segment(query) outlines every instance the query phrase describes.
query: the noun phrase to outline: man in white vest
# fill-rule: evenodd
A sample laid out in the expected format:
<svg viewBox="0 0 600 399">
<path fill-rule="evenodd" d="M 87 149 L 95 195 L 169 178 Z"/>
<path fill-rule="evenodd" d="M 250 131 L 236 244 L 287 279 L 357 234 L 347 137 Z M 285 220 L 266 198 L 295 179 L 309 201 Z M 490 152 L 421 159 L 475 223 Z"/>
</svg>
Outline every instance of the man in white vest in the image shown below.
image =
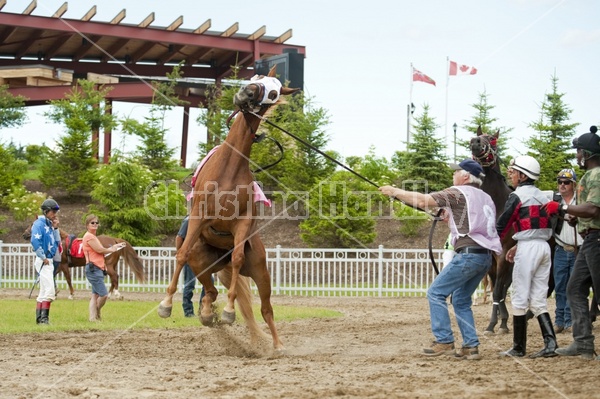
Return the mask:
<svg viewBox="0 0 600 399">
<path fill-rule="evenodd" d="M 378 188 L 384 194 L 396 198 L 413 207 L 427 210 L 431 208 L 442 207 L 449 215 L 449 225 L 451 233 L 451 244 L 456 252 L 450 263 L 443 268 L 430 287 L 427 293 L 430 310 L 431 329 L 435 339 L 430 347 L 424 349 L 422 355 L 427 356 L 436 356 L 451 354 L 460 359 L 477 360 L 481 358 L 478 348 L 480 343 L 477 335 L 472 308 L 472 295 L 492 264 L 492 253 L 500 254 L 502 250 L 501 244 L 495 228 L 496 215 L 495 206 L 490 196 L 480 189 L 485 176 L 481 165 L 469 158 L 457 164 L 449 164 L 455 171 L 453 177 L 453 186 L 441 191 L 428 194 L 408 191 L 388 186 Z M 461 348 L 455 351 L 454 338 L 446 299 L 452 294 L 452 305 L 463 340 Z"/>
</svg>

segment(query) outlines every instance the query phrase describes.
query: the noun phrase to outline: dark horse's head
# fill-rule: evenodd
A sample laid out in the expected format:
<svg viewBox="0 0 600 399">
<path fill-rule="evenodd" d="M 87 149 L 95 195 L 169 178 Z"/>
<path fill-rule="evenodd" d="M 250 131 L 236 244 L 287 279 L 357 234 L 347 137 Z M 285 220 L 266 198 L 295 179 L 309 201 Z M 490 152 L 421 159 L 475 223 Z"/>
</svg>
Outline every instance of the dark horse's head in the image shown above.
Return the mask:
<svg viewBox="0 0 600 399">
<path fill-rule="evenodd" d="M 234 96 L 234 105 L 244 112 L 251 111 L 258 112 L 262 109 L 266 110 L 270 106 L 277 103 L 281 95 L 286 95 L 291 94 L 299 90 L 285 87 L 283 87 L 280 81 L 275 76 L 275 65 L 269 72 L 268 76 L 260 75 L 254 76 L 247 85 L 241 88 Z"/>
<path fill-rule="evenodd" d="M 481 126 L 479 126 L 477 130 L 477 136 L 470 140 L 470 148 L 473 159 L 480 163 L 484 167 L 493 167 L 497 161 L 497 140 L 499 136 L 499 130 L 494 135 L 490 136 L 482 132 Z"/>
</svg>

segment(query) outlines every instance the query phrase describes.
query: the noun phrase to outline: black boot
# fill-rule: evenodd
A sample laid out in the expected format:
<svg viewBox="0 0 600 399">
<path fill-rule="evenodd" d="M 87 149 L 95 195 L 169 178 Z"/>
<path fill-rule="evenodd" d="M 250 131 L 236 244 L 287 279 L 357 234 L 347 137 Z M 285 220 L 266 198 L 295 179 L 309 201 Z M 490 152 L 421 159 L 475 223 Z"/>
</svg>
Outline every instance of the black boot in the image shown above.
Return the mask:
<svg viewBox="0 0 600 399">
<path fill-rule="evenodd" d="M 41 320 L 41 308 L 36 308 L 36 324 L 40 324 Z"/>
<path fill-rule="evenodd" d="M 547 357 L 553 357 L 559 355 L 555 351 L 558 347 L 555 333 L 553 329 L 552 322 L 549 313 L 543 313 L 537 316 L 540 327 L 544 341 L 544 348 L 540 351 L 534 354 L 530 355 L 530 358 Z"/>
<path fill-rule="evenodd" d="M 513 348 L 505 352 L 501 352 L 499 356 L 523 357 L 526 352 L 527 326 L 526 314 L 521 316 L 513 316 Z"/>
<path fill-rule="evenodd" d="M 40 319 L 39 324 L 49 324 L 49 314 L 50 302 L 42 302 L 42 308 L 40 311 Z"/>
</svg>

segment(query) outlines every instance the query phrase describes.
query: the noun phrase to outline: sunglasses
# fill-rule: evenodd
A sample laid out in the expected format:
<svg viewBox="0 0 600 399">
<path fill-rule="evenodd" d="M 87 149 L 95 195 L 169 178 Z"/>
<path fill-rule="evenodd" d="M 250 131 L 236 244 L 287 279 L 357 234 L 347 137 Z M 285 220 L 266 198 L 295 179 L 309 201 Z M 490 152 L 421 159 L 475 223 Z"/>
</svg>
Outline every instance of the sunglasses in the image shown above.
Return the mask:
<svg viewBox="0 0 600 399">
<path fill-rule="evenodd" d="M 563 181 L 559 180 L 558 183 L 558 185 L 571 185 L 572 181 Z"/>
<path fill-rule="evenodd" d="M 95 225 L 99 225 L 99 222 L 90 222 L 90 224 Z"/>
</svg>

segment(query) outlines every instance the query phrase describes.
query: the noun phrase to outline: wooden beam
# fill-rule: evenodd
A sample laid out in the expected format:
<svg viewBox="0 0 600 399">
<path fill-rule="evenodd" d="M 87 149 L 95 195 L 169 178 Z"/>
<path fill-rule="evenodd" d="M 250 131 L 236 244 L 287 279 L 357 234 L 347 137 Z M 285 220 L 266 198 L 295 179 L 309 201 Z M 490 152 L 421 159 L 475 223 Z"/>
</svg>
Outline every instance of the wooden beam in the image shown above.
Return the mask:
<svg viewBox="0 0 600 399">
<path fill-rule="evenodd" d="M 292 37 L 292 29 L 289 29 L 289 30 L 285 32 L 274 40 L 273 42 L 277 44 L 281 44 L 288 40 Z"/>
<path fill-rule="evenodd" d="M 178 29 L 183 23 L 183 16 L 181 16 L 178 18 L 165 29 L 168 31 L 173 31 Z"/>
<path fill-rule="evenodd" d="M 111 20 L 110 24 L 117 25 L 126 17 L 126 10 L 124 9 Z"/>
<path fill-rule="evenodd" d="M 168 49 L 164 52 L 162 56 L 160 56 L 157 62 L 157 63 L 162 65 L 163 64 L 170 61 L 173 57 L 175 57 L 184 46 L 178 45 L 170 45 Z"/>
<path fill-rule="evenodd" d="M 154 12 L 151 12 L 138 26 L 138 27 L 145 28 L 147 27 L 154 21 L 155 17 Z"/>
<path fill-rule="evenodd" d="M 8 0 L 0 0 L 0 10 L 6 5 L 7 1 Z"/>
<path fill-rule="evenodd" d="M 198 34 L 202 34 L 208 30 L 211 26 L 211 19 L 209 19 L 206 21 L 195 30 L 194 29 L 193 33 Z"/>
<path fill-rule="evenodd" d="M 266 34 L 266 26 L 264 25 L 246 38 L 249 40 L 257 40 L 259 39 Z"/>
<path fill-rule="evenodd" d="M 62 17 L 67 10 L 68 8 L 68 3 L 66 2 L 61 5 L 61 7 L 53 14 L 52 18 L 58 18 Z"/>
<path fill-rule="evenodd" d="M 150 42 L 144 44 L 134 53 L 130 55 L 131 57 L 131 61 L 132 63 L 136 63 L 150 50 L 154 47 L 155 43 Z"/>
<path fill-rule="evenodd" d="M 90 21 L 96 14 L 96 12 L 97 8 L 95 4 L 81 19 L 83 21 Z"/>
<path fill-rule="evenodd" d="M 239 23 L 237 22 L 230 27 L 219 36 L 224 37 L 230 37 L 234 35 L 239 29 Z"/>
<path fill-rule="evenodd" d="M 37 0 L 33 0 L 23 12 L 22 14 L 25 15 L 31 15 L 31 14 L 37 7 Z"/>
</svg>

